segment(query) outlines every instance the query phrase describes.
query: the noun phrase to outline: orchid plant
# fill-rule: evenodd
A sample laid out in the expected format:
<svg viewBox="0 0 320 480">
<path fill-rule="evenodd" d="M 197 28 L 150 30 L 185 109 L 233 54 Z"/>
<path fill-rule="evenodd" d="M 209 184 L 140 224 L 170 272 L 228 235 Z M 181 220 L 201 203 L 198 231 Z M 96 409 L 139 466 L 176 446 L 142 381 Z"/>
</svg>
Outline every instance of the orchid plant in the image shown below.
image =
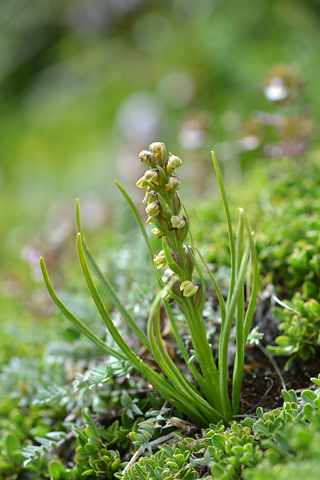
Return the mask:
<svg viewBox="0 0 320 480">
<path fill-rule="evenodd" d="M 258 290 L 258 264 L 253 235 L 251 231 L 244 211 L 240 208 L 236 240 L 234 236 L 227 199 L 218 163 L 212 151 L 212 156 L 226 216 L 230 247 L 231 269 L 228 295 L 226 301 L 216 281 L 198 249 L 193 244 L 188 216 L 179 198 L 180 181 L 175 171 L 183 164 L 180 158 L 171 154 L 167 155 L 166 146 L 160 142 L 156 142 L 140 153 L 139 158 L 149 168 L 137 183 L 138 187 L 145 189 L 144 203 L 148 217 L 146 223 L 153 226 L 152 233 L 156 235 L 162 243 L 161 251 L 154 256 L 147 232 L 137 208 L 124 188 L 116 181 L 117 186 L 127 201 L 139 225 L 152 261 L 159 288 L 150 309 L 146 334 L 140 327 L 121 301 L 109 280 L 103 275 L 86 244 L 81 223 L 79 202 L 77 200 L 77 219 L 78 231 L 77 248 L 82 271 L 90 292 L 102 319 L 118 347 L 114 349 L 98 337 L 62 303 L 51 284 L 43 258 L 39 260 L 46 285 L 53 300 L 67 318 L 106 353 L 120 360 L 128 361 L 139 374 L 144 375 L 159 394 L 200 426 L 222 421 L 226 424 L 240 412 L 240 397 L 244 366 L 244 350 L 251 326 Z M 153 370 L 133 351 L 115 326 L 98 292 L 89 269 L 89 265 L 112 299 L 123 319 L 140 341 L 152 354 L 159 368 Z M 206 296 L 206 284 L 203 273 L 203 267 L 212 282 L 219 300 L 221 316 L 221 328 L 218 359 L 216 363 L 208 338 L 203 313 Z M 164 307 L 179 349 L 188 367 L 187 373 L 183 373 L 172 360 L 165 347 L 160 330 L 160 309 Z M 191 357 L 181 337 L 172 305 L 175 300 L 185 319 L 192 343 L 194 353 Z M 235 323 L 236 351 L 234 362 L 231 395 L 228 388 L 229 368 L 228 361 L 231 330 Z M 162 277 L 158 270 L 168 266 Z"/>
</svg>

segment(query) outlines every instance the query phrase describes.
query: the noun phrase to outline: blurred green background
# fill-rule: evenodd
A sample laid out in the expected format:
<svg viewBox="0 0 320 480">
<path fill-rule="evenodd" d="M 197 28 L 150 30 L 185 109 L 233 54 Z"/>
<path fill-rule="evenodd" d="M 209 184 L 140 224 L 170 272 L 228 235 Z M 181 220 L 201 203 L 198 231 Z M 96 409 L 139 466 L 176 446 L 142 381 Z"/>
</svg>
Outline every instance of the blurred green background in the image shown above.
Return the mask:
<svg viewBox="0 0 320 480">
<path fill-rule="evenodd" d="M 316 0 L 198 0 L 149 0 L 54 0 L 40 1 L 2 0 L 0 4 L 0 83 L 0 126 L 1 130 L 0 161 L 0 292 L 2 328 L 13 335 L 18 325 L 42 321 L 52 312 L 39 275 L 38 258 L 43 253 L 49 266 L 58 269 L 62 259 L 64 273 L 69 277 L 68 264 L 74 257 L 74 198 L 81 197 L 85 225 L 99 245 L 114 241 L 100 234 L 118 222 L 120 197 L 113 183 L 114 178 L 119 179 L 135 197 L 138 193 L 134 185 L 143 170 L 137 160 L 138 153 L 153 141 L 162 141 L 189 166 L 181 174 L 185 180 L 193 179 L 196 195 L 210 190 L 213 173 L 207 178 L 207 168 L 211 171 L 210 150 L 214 148 L 223 164 L 227 180 L 240 184 L 243 173 L 258 163 L 267 161 L 256 137 L 244 133 L 243 125 L 256 111 L 273 111 L 274 107 L 264 94 L 267 75 L 276 64 L 288 64 L 306 81 L 303 96 L 317 123 L 320 111 L 319 65 L 320 25 L 320 3 Z M 35 345 L 45 340 L 45 333 L 39 328 L 37 340 L 33 335 L 29 343 Z M 7 340 L 5 348 L 15 353 L 14 341 Z M 60 271 L 59 282 L 64 282 Z"/>
</svg>

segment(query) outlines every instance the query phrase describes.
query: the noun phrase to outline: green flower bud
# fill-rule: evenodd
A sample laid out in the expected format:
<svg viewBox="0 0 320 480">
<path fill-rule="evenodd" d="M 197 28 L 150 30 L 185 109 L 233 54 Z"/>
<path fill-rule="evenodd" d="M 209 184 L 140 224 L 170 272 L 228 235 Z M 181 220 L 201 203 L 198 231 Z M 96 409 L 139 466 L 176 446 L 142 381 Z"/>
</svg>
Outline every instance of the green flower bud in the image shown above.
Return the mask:
<svg viewBox="0 0 320 480">
<path fill-rule="evenodd" d="M 184 228 L 186 224 L 186 220 L 184 216 L 172 216 L 171 218 L 171 222 L 172 228 L 179 229 Z"/>
<path fill-rule="evenodd" d="M 152 225 L 154 224 L 153 217 L 149 216 L 146 221 L 147 224 Z"/>
<path fill-rule="evenodd" d="M 150 183 L 154 182 L 155 183 L 157 181 L 158 177 L 158 173 L 156 169 L 151 169 L 153 170 L 147 170 L 144 175 L 145 180 Z"/>
<path fill-rule="evenodd" d="M 165 164 L 166 154 L 166 147 L 164 143 L 160 142 L 153 142 L 149 147 L 150 152 L 158 159 L 160 165 L 162 166 Z"/>
<path fill-rule="evenodd" d="M 158 229 L 159 228 L 155 228 L 151 230 L 153 234 L 157 235 L 158 237 L 159 238 L 160 238 L 165 234 Z"/>
<path fill-rule="evenodd" d="M 168 221 L 165 217 L 157 216 L 156 219 L 160 226 L 160 228 L 162 227 L 167 230 L 169 231 L 171 227 Z"/>
<path fill-rule="evenodd" d="M 178 252 L 172 251 L 170 251 L 171 256 L 175 263 L 180 266 L 180 267 L 184 269 L 184 265 L 182 260 L 181 257 Z"/>
<path fill-rule="evenodd" d="M 196 308 L 198 309 L 201 303 L 202 297 L 202 287 L 201 283 L 197 282 L 194 283 L 198 286 L 198 289 L 195 294 L 193 298 L 193 301 Z"/>
<path fill-rule="evenodd" d="M 137 181 L 139 182 L 136 182 L 136 186 L 140 188 L 148 188 L 148 184 L 144 176 L 142 177 Z"/>
<path fill-rule="evenodd" d="M 183 282 L 182 283 L 180 287 L 180 291 L 182 291 L 184 296 L 186 297 L 190 297 L 194 295 L 195 295 L 199 288 L 199 284 L 198 286 L 197 282 L 194 282 L 187 280 Z"/>
<path fill-rule="evenodd" d="M 188 233 L 188 224 L 185 218 L 186 217 L 182 217 L 185 219 L 185 225 L 183 227 L 176 230 L 178 239 L 181 241 L 183 241 L 186 237 Z"/>
<path fill-rule="evenodd" d="M 159 269 L 165 266 L 166 264 L 166 258 L 163 250 L 162 250 L 155 256 L 153 260 L 157 265 L 157 269 Z"/>
<path fill-rule="evenodd" d="M 179 215 L 178 214 L 180 210 L 180 203 L 181 205 L 180 199 L 177 193 L 174 193 L 173 197 L 172 198 L 173 206 L 175 215 Z"/>
<path fill-rule="evenodd" d="M 192 272 L 194 268 L 194 264 L 188 249 L 186 245 L 184 245 L 184 248 L 186 259 L 189 272 L 192 273 Z M 190 247 L 190 249 L 192 252 L 193 253 L 192 249 Z"/>
<path fill-rule="evenodd" d="M 183 294 L 181 292 L 181 288 L 180 290 L 181 285 L 179 280 L 177 279 L 174 283 L 171 288 L 172 293 L 181 298 L 183 298 Z"/>
<path fill-rule="evenodd" d="M 170 220 L 172 211 L 169 204 L 166 201 L 162 200 L 159 207 L 160 208 L 159 217 L 161 217 Z"/>
<path fill-rule="evenodd" d="M 156 156 L 151 153 L 151 152 L 146 150 L 142 150 L 139 155 L 139 161 L 148 165 L 152 167 L 159 165 L 159 162 Z"/>
<path fill-rule="evenodd" d="M 170 155 L 166 163 L 166 172 L 169 173 L 182 165 L 182 162 L 180 158 L 174 155 Z"/>
<path fill-rule="evenodd" d="M 177 296 L 181 298 L 183 297 L 183 295 L 180 290 L 180 281 L 175 277 L 174 273 L 171 269 L 167 269 L 165 272 L 163 278 L 162 276 L 162 281 L 166 284 L 170 282 L 171 280 L 175 278 L 176 279 L 171 287 L 170 291 Z"/>
<path fill-rule="evenodd" d="M 168 191 L 173 192 L 177 191 L 180 187 L 181 184 L 177 177 L 173 176 L 170 176 L 168 182 L 165 186 L 165 189 Z"/>
<path fill-rule="evenodd" d="M 159 203 L 159 201 L 152 201 L 146 208 L 146 213 L 151 217 L 158 215 L 160 210 Z"/>
</svg>

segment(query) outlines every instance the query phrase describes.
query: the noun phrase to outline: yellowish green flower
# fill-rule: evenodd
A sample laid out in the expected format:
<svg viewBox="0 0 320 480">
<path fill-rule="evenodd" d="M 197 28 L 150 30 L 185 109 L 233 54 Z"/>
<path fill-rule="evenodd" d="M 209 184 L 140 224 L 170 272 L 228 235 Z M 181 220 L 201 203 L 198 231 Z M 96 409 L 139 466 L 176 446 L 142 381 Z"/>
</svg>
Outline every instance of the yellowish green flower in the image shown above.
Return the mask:
<svg viewBox="0 0 320 480">
<path fill-rule="evenodd" d="M 163 250 L 162 250 L 154 257 L 153 261 L 157 264 L 157 268 L 159 269 L 165 266 L 166 264 L 166 258 Z"/>
<path fill-rule="evenodd" d="M 186 220 L 184 216 L 172 216 L 171 218 L 171 222 L 172 228 L 180 229 L 184 227 L 186 224 Z"/>
<path fill-rule="evenodd" d="M 171 155 L 167 160 L 166 168 L 166 172 L 169 173 L 182 165 L 182 162 L 180 158 L 174 155 Z"/>
<path fill-rule="evenodd" d="M 160 210 L 159 203 L 158 201 L 152 201 L 146 208 L 146 213 L 151 217 L 158 215 Z"/>
<path fill-rule="evenodd" d="M 173 176 L 170 176 L 170 177 L 167 184 L 165 186 L 165 190 L 170 191 L 177 191 L 180 187 L 180 182 L 177 177 Z"/>
<path fill-rule="evenodd" d="M 158 229 L 159 228 L 155 228 L 151 230 L 153 234 L 157 235 L 159 238 L 160 238 L 165 234 Z"/>
<path fill-rule="evenodd" d="M 186 297 L 190 297 L 192 296 L 198 291 L 199 287 L 196 283 L 188 280 L 187 280 L 183 282 L 182 282 L 180 287 L 180 291 L 182 291 L 184 296 Z"/>
<path fill-rule="evenodd" d="M 158 172 L 154 169 L 150 169 L 152 170 L 147 170 L 144 175 L 145 180 L 150 183 L 155 182 L 156 182 L 158 177 Z"/>
<path fill-rule="evenodd" d="M 158 159 L 160 165 L 163 166 L 165 162 L 166 154 L 166 147 L 164 143 L 160 142 L 153 142 L 149 147 L 150 152 Z"/>
<path fill-rule="evenodd" d="M 136 182 L 136 186 L 140 188 L 148 188 L 148 184 L 144 176 L 142 177 Z"/>
</svg>

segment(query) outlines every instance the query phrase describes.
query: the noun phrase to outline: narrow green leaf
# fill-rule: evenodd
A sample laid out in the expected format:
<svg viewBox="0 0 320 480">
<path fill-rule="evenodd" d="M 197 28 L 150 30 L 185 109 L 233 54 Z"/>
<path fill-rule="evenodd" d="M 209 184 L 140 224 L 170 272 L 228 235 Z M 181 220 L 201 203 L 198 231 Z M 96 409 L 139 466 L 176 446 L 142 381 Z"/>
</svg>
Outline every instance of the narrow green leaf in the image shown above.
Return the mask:
<svg viewBox="0 0 320 480">
<path fill-rule="evenodd" d="M 115 305 L 119 311 L 123 318 L 131 329 L 137 336 L 142 344 L 150 350 L 150 345 L 146 335 L 145 334 L 125 307 L 119 298 L 109 280 L 104 275 L 99 268 L 86 244 L 83 232 L 80 211 L 80 206 L 79 199 L 77 199 L 76 204 L 76 215 L 78 230 L 81 234 L 82 242 L 83 249 L 86 255 L 90 262 L 95 273 L 108 293 L 111 297 Z"/>
<path fill-rule="evenodd" d="M 289 306 L 284 302 L 279 299 L 276 295 L 272 295 L 272 299 L 278 304 L 287 309 L 294 312 L 295 313 L 300 317 L 301 317 L 301 313 L 298 311 Z"/>
<path fill-rule="evenodd" d="M 187 381 L 183 374 L 176 366 L 166 350 L 161 337 L 159 322 L 159 311 L 160 303 L 163 292 L 159 292 L 154 301 L 151 308 L 148 321 L 148 335 L 150 339 L 154 356 L 163 371 L 168 377 L 177 390 L 186 397 L 186 401 L 191 402 L 194 406 L 198 406 L 199 410 L 204 414 L 209 422 L 217 422 L 222 418 L 198 393 L 191 383 Z"/>
<path fill-rule="evenodd" d="M 252 262 L 253 273 L 252 276 L 252 289 L 250 298 L 244 322 L 244 343 L 246 343 L 250 330 L 251 326 L 257 298 L 259 290 L 259 270 L 257 253 L 256 248 L 254 244 L 253 237 L 253 232 L 250 231 L 246 218 L 244 220 L 246 225 L 247 231 L 249 230 L 250 234 L 248 233 Z"/>
<path fill-rule="evenodd" d="M 236 269 L 235 246 L 234 242 L 232 225 L 230 211 L 225 190 L 223 181 L 220 170 L 219 165 L 214 152 L 212 150 L 212 158 L 214 166 L 223 203 L 227 221 L 228 234 L 229 238 L 230 253 L 231 259 L 231 274 L 229 290 L 227 304 L 230 303 L 234 288 L 235 280 Z"/>
<path fill-rule="evenodd" d="M 223 403 L 225 410 L 225 415 L 229 417 L 231 411 L 228 389 L 228 346 L 230 337 L 230 333 L 233 322 L 233 319 L 239 295 L 244 287 L 244 281 L 249 255 L 249 243 L 246 247 L 242 260 L 238 276 L 230 302 L 227 306 L 226 320 L 223 331 L 221 332 L 219 346 L 219 362 L 220 384 L 220 389 Z"/>
<path fill-rule="evenodd" d="M 236 312 L 236 353 L 234 363 L 232 390 L 232 410 L 234 415 L 239 414 L 240 404 L 240 398 L 243 374 L 244 366 L 244 348 L 245 344 L 244 339 L 244 287 L 239 293 L 237 301 Z M 236 241 L 236 277 L 238 276 L 244 252 L 244 220 L 243 222 L 244 213 L 243 209 L 239 209 L 239 217 Z"/>
<path fill-rule="evenodd" d="M 96 305 L 101 317 L 108 329 L 113 338 L 119 347 L 134 367 L 139 371 L 141 370 L 140 365 L 140 360 L 137 356 L 127 344 L 123 339 L 121 335 L 115 326 L 109 314 L 106 309 L 98 292 L 94 284 L 89 271 L 83 249 L 82 244 L 81 238 L 81 234 L 79 232 L 77 240 L 77 244 L 78 254 L 84 277 L 86 281 L 92 297 Z"/>
<path fill-rule="evenodd" d="M 226 312 L 226 308 L 223 296 L 221 291 L 209 268 L 209 267 L 205 261 L 199 249 L 193 245 L 192 247 L 198 254 L 203 264 L 206 269 L 209 276 L 213 284 L 216 291 L 221 311 L 221 323 L 223 324 L 225 320 Z"/>
<path fill-rule="evenodd" d="M 82 414 L 90 429 L 95 439 L 98 440 L 99 443 L 101 439 L 100 436 L 100 434 L 98 428 L 93 419 L 90 412 L 89 408 L 83 408 L 82 413 Z"/>
<path fill-rule="evenodd" d="M 186 401 L 185 397 L 180 394 L 170 383 L 151 369 L 141 360 L 141 367 L 145 376 L 150 383 L 160 395 L 170 403 L 177 408 L 182 411 L 196 422 L 200 426 L 204 427 L 208 425 L 208 422 L 203 420 L 203 417 L 199 414 L 198 409 L 194 409 L 192 405 Z"/>
<path fill-rule="evenodd" d="M 127 360 L 127 357 L 120 352 L 110 347 L 102 340 L 98 337 L 87 327 L 74 315 L 71 313 L 58 297 L 50 281 L 43 257 L 40 257 L 40 265 L 42 272 L 43 277 L 48 291 L 52 299 L 57 306 L 67 319 L 76 327 L 88 338 L 106 353 L 115 357 L 121 360 Z"/>
<path fill-rule="evenodd" d="M 163 299 L 163 303 L 173 331 L 175 337 L 181 352 L 184 359 L 195 379 L 201 387 L 201 384 L 204 379 L 196 369 L 193 363 L 188 363 L 190 358 L 186 349 L 183 341 L 181 337 L 174 317 L 170 305 Z"/>
</svg>

